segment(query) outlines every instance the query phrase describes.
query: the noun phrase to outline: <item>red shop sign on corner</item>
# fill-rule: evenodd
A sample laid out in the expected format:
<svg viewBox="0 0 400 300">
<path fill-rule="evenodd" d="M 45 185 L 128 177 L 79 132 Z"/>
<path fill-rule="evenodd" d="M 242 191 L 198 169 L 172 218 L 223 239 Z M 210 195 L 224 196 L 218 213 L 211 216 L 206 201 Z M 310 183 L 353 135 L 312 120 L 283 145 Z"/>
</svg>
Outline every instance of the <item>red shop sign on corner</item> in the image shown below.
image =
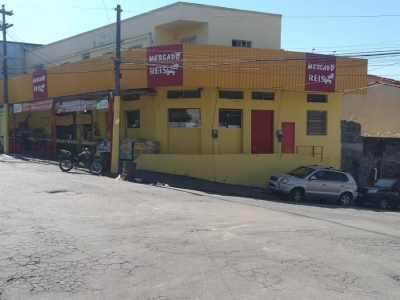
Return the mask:
<svg viewBox="0 0 400 300">
<path fill-rule="evenodd" d="M 45 99 L 48 97 L 47 90 L 47 74 L 46 69 L 38 71 L 32 73 L 33 93 L 34 99 Z"/>
<path fill-rule="evenodd" d="M 333 92 L 335 92 L 336 66 L 336 57 L 334 56 L 316 54 L 310 53 L 306 53 L 306 67 L 305 90 L 308 91 Z"/>
<path fill-rule="evenodd" d="M 147 48 L 147 84 L 149 88 L 159 87 L 164 86 L 183 86 L 183 44 L 175 44 L 173 45 L 159 46 L 151 47 Z"/>
</svg>

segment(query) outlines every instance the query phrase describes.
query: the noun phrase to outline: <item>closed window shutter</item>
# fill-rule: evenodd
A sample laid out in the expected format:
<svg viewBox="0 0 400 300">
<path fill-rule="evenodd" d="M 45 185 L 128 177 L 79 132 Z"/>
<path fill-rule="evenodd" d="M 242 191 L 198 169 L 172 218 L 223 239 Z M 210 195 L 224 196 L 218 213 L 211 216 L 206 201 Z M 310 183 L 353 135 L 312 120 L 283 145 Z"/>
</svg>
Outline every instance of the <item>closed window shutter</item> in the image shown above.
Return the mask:
<svg viewBox="0 0 400 300">
<path fill-rule="evenodd" d="M 326 125 L 326 111 L 307 111 L 307 135 L 325 135 L 327 134 Z"/>
</svg>

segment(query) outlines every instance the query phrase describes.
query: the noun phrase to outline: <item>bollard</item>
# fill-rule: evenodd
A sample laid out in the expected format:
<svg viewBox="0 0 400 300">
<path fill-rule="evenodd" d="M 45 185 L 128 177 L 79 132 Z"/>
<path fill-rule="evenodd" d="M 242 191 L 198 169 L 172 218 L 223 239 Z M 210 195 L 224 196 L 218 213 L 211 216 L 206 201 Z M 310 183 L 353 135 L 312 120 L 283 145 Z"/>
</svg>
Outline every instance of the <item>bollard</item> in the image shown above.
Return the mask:
<svg viewBox="0 0 400 300">
<path fill-rule="evenodd" d="M 122 176 L 122 180 L 126 181 L 135 182 L 135 177 L 136 163 L 131 161 L 125 161 L 123 165 Z"/>
</svg>

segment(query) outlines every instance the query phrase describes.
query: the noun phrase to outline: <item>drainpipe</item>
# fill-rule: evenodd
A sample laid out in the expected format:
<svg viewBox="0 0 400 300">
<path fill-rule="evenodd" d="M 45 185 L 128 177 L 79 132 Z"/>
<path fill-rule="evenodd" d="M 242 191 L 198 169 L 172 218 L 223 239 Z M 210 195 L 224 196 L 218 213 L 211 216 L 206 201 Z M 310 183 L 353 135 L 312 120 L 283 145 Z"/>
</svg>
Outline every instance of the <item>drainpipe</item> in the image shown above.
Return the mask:
<svg viewBox="0 0 400 300">
<path fill-rule="evenodd" d="M 375 182 L 377 179 L 377 175 L 378 171 L 377 173 L 377 168 L 373 168 L 375 175 L 374 173 L 374 178 Z"/>
</svg>

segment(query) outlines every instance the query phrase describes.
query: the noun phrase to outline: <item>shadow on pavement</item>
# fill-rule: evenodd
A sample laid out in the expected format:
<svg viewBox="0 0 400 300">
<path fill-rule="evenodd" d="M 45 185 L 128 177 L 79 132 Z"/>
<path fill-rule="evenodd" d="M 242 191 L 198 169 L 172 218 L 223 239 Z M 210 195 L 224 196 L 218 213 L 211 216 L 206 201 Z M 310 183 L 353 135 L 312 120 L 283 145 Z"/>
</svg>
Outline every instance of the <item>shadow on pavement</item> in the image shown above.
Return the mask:
<svg viewBox="0 0 400 300">
<path fill-rule="evenodd" d="M 358 206 L 354 204 L 354 200 L 349 206 L 343 206 L 338 204 L 333 200 L 328 200 L 320 199 L 322 200 L 314 199 L 305 199 L 300 202 L 292 202 L 284 197 L 280 196 L 274 196 L 279 200 L 273 200 L 273 201 L 285 203 L 294 205 L 305 206 L 321 207 L 335 209 L 349 209 L 361 211 L 365 211 L 365 210 L 383 213 L 386 212 L 400 212 L 400 210 L 395 208 L 391 208 L 386 210 L 381 209 L 372 204 L 366 203 L 362 206 Z"/>
<path fill-rule="evenodd" d="M 179 191 L 188 193 L 199 196 L 205 196 L 194 191 L 206 193 L 214 198 L 218 195 L 225 196 L 238 197 L 284 203 L 291 205 L 321 207 L 335 209 L 350 209 L 362 211 L 365 210 L 383 213 L 388 211 L 393 212 L 400 212 L 398 209 L 382 210 L 377 208 L 373 205 L 366 204 L 361 207 L 357 206 L 353 203 L 349 206 L 342 206 L 335 203 L 335 201 L 323 200 L 317 200 L 305 199 L 301 202 L 293 202 L 289 201 L 284 197 L 279 195 L 275 195 L 267 188 L 252 187 L 222 183 L 180 175 L 163 173 L 144 170 L 135 170 L 135 178 L 140 179 L 141 183 L 149 185 L 151 184 L 156 186 L 158 182 L 163 185 L 168 184 L 169 188 L 175 189 L 179 189 Z M 36 163 L 57 165 L 59 161 L 53 160 L 22 156 L 18 156 L 19 159 Z M 72 170 L 67 174 L 82 175 L 91 175 L 87 169 L 78 169 L 80 171 Z M 102 176 L 107 176 L 111 178 L 117 178 L 119 174 L 107 172 L 103 172 Z"/>
</svg>

